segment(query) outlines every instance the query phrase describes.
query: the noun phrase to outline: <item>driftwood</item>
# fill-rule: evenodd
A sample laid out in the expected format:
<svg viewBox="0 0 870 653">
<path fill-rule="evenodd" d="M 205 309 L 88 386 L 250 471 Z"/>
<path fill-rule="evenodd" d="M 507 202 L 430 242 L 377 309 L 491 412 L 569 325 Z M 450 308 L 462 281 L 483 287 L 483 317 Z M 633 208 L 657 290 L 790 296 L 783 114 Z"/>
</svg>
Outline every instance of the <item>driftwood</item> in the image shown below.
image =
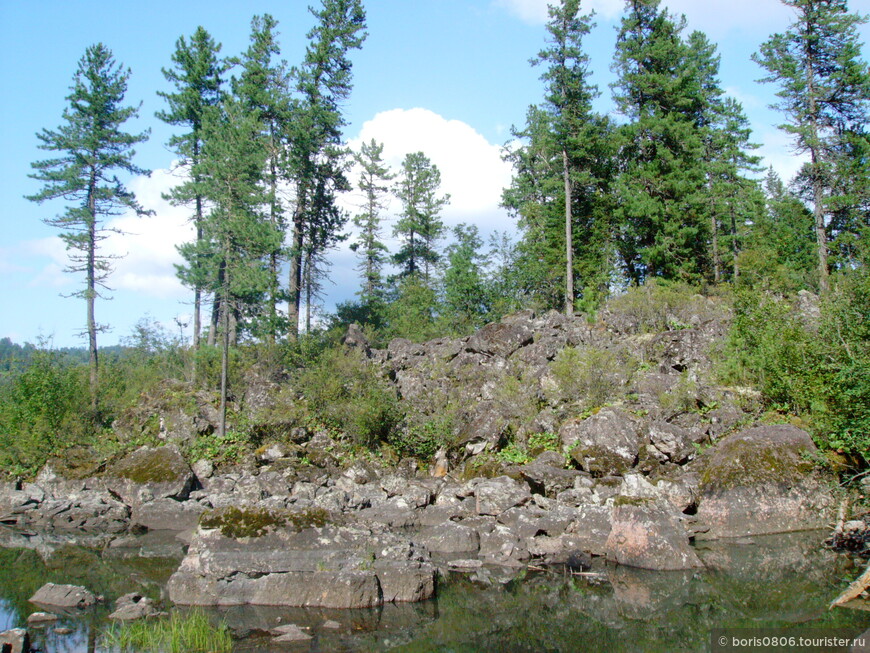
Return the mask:
<svg viewBox="0 0 870 653">
<path fill-rule="evenodd" d="M 870 564 L 867 568 L 856 580 L 852 582 L 846 590 L 830 604 L 829 609 L 842 605 L 856 598 L 870 586 Z"/>
</svg>

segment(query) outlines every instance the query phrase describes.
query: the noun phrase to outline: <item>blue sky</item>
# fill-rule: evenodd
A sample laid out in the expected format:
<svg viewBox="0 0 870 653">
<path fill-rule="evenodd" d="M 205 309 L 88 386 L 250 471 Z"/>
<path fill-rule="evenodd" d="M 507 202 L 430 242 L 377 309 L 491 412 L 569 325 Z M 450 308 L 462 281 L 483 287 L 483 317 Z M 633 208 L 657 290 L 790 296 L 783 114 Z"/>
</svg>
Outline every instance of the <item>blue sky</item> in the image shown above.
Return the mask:
<svg viewBox="0 0 870 653">
<path fill-rule="evenodd" d="M 62 272 L 65 253 L 55 230 L 40 221 L 63 211 L 61 203 L 37 205 L 22 198 L 40 188 L 29 176 L 31 162 L 45 156 L 37 147 L 36 131 L 58 127 L 76 64 L 88 46 L 101 40 L 133 71 L 126 100 L 142 106 L 139 119 L 128 123 L 130 130 L 151 129 L 151 139 L 137 148 L 136 164 L 154 171 L 150 178 L 130 179 L 128 185 L 156 216 L 143 220 L 122 216 L 114 225 L 129 233 L 106 241 L 107 251 L 124 255 L 110 281 L 113 299 L 97 303 L 97 320 L 112 327 L 100 344 L 113 344 L 131 333 L 132 326 L 146 314 L 176 331 L 174 319 L 188 320 L 190 295 L 174 278 L 175 245 L 189 237 L 186 210 L 168 206 L 159 195 L 178 181 L 170 171 L 173 158 L 165 143 L 173 131 L 153 116 L 165 106 L 155 91 L 168 89 L 159 69 L 169 66 L 176 39 L 203 25 L 223 47 L 224 55 L 240 54 L 247 46 L 252 15 L 270 12 L 279 22 L 282 55 L 291 65 L 301 61 L 312 20 L 305 1 L 153 0 L 149 3 L 52 0 L 0 1 L 0 223 L 0 334 L 22 343 L 46 336 L 57 346 L 80 346 L 85 309 L 83 300 L 61 297 L 80 288 L 81 278 Z M 527 65 L 545 41 L 546 0 L 366 0 L 369 36 L 361 51 L 354 53 L 354 91 L 346 107 L 346 139 L 352 146 L 373 137 L 385 143 L 386 159 L 397 167 L 406 152 L 423 150 L 439 167 L 452 201 L 444 216 L 446 224 L 477 223 L 483 232 L 514 230 L 513 222 L 498 205 L 501 188 L 510 181 L 510 170 L 499 158 L 512 124 L 521 125 L 528 105 L 541 99 L 540 71 Z M 777 0 L 664 0 L 664 5 L 688 18 L 688 30 L 701 29 L 720 47 L 722 86 L 743 103 L 766 161 L 788 178 L 800 164 L 789 150 L 787 138 L 774 127 L 779 117 L 768 109 L 774 89 L 755 83 L 763 72 L 748 58 L 772 32 L 787 29 L 790 11 Z M 601 93 L 598 109 L 610 112 L 610 63 L 623 0 L 590 0 L 584 7 L 595 10 L 597 26 L 585 43 Z M 327 284 L 326 308 L 352 297 L 358 286 L 353 255 L 346 249 L 333 253 L 332 285 Z M 870 13 L 870 0 L 851 0 L 850 10 Z M 351 193 L 343 202 L 352 211 L 357 198 Z M 866 43 L 870 30 L 865 24 L 861 33 Z"/>
</svg>

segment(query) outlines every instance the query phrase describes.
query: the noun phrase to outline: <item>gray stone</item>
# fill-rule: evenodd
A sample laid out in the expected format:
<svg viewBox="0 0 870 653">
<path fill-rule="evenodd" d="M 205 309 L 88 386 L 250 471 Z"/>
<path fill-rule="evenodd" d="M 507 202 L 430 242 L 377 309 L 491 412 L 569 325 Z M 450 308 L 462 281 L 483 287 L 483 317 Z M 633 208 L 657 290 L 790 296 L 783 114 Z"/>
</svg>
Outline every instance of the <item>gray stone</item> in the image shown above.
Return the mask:
<svg viewBox="0 0 870 653">
<path fill-rule="evenodd" d="M 115 610 L 110 614 L 108 618 L 116 621 L 131 621 L 146 618 L 153 618 L 167 614 L 159 610 L 153 600 L 136 593 L 129 593 L 118 598 L 115 605 Z"/>
<path fill-rule="evenodd" d="M 694 454 L 693 439 L 687 430 L 675 425 L 662 421 L 655 421 L 650 424 L 648 433 L 651 442 L 656 451 L 662 455 L 664 459 L 677 463 L 684 463 Z"/>
<path fill-rule="evenodd" d="M 451 554 L 469 552 L 477 552 L 480 545 L 480 537 L 477 530 L 467 526 L 448 521 L 438 526 L 423 529 L 415 539 L 432 552 L 436 553 Z"/>
<path fill-rule="evenodd" d="M 91 592 L 80 586 L 46 583 L 29 599 L 30 602 L 42 605 L 65 608 L 84 608 L 93 605 L 97 602 L 97 597 Z"/>
<path fill-rule="evenodd" d="M 111 466 L 106 472 L 106 482 L 109 488 L 121 497 L 126 504 L 133 505 L 159 498 L 187 499 L 195 480 L 193 473 L 177 447 L 173 445 L 154 448 L 142 446 Z"/>
<path fill-rule="evenodd" d="M 497 478 L 484 480 L 475 487 L 476 511 L 478 515 L 492 515 L 496 516 L 513 507 L 525 504 L 532 497 L 528 486 L 518 482 L 507 476 L 502 476 Z"/>
<path fill-rule="evenodd" d="M 56 614 L 48 612 L 34 612 L 27 617 L 27 621 L 28 625 L 44 625 L 48 623 L 54 623 L 58 621 L 60 617 Z"/>
<path fill-rule="evenodd" d="M 0 633 L 0 650 L 3 653 L 30 653 L 31 649 L 29 635 L 26 629 L 20 628 L 15 628 Z"/>
<path fill-rule="evenodd" d="M 636 426 L 626 413 L 618 409 L 604 408 L 595 415 L 583 420 L 570 420 L 563 425 L 559 433 L 563 445 L 584 470 L 599 476 L 623 474 L 633 466 L 639 452 L 639 445 Z"/>
<path fill-rule="evenodd" d="M 199 503 L 192 501 L 186 501 L 182 502 L 165 498 L 156 500 L 134 507 L 132 515 L 132 523 L 146 528 L 150 530 L 163 530 L 184 531 L 196 527 L 201 516 L 207 508 Z"/>
<path fill-rule="evenodd" d="M 274 628 L 270 630 L 270 633 L 275 636 L 273 641 L 278 642 L 290 642 L 307 641 L 312 639 L 312 636 L 305 632 L 298 626 L 294 624 L 286 624 Z"/>
<path fill-rule="evenodd" d="M 835 504 L 829 484 L 813 470 L 813 463 L 807 459 L 817 452 L 810 435 L 791 425 L 773 425 L 752 428 L 728 436 L 715 445 L 701 475 L 697 521 L 705 532 L 698 536 L 705 539 L 746 536 L 823 528 L 829 525 Z"/>
</svg>

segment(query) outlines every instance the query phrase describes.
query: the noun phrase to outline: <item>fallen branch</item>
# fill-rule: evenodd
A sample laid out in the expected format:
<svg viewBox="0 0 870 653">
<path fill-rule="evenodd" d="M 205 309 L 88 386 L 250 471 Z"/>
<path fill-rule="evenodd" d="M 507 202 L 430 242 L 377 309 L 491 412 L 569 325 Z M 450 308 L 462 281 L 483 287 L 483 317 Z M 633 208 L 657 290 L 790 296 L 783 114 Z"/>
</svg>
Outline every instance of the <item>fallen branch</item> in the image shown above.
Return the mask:
<svg viewBox="0 0 870 653">
<path fill-rule="evenodd" d="M 870 565 L 866 568 L 860 577 L 853 581 L 845 591 L 830 604 L 829 609 L 842 605 L 856 598 L 870 586 Z"/>
</svg>

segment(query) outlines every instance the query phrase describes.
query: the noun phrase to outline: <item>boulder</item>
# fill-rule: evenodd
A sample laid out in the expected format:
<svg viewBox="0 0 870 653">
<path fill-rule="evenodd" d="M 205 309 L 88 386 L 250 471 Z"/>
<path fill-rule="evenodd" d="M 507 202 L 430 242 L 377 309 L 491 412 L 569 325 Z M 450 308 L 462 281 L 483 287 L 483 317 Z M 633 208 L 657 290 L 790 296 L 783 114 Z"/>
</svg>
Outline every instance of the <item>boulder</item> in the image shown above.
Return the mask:
<svg viewBox="0 0 870 653">
<path fill-rule="evenodd" d="M 153 618 L 167 614 L 159 610 L 153 600 L 136 593 L 130 593 L 122 596 L 117 599 L 114 612 L 111 613 L 108 618 L 117 621 L 131 621 L 146 618 Z"/>
<path fill-rule="evenodd" d="M 578 470 L 568 469 L 563 468 L 564 460 L 559 454 L 555 454 L 562 464 L 558 466 L 537 460 L 529 464 L 520 467 L 520 472 L 533 493 L 554 498 L 562 491 L 573 488 L 577 479 L 585 475 Z"/>
<path fill-rule="evenodd" d="M 661 421 L 655 421 L 649 425 L 649 438 L 656 454 L 660 455 L 662 460 L 667 460 L 678 464 L 686 462 L 695 452 L 693 445 L 694 440 L 701 437 L 693 438 L 691 432 L 676 425 Z"/>
<path fill-rule="evenodd" d="M 152 530 L 164 530 L 183 531 L 196 527 L 202 514 L 206 511 L 206 507 L 196 501 L 186 501 L 182 502 L 167 498 L 162 498 L 136 506 L 133 510 L 131 520 L 133 524 Z"/>
<path fill-rule="evenodd" d="M 808 458 L 818 451 L 807 432 L 790 425 L 770 425 L 751 428 L 728 436 L 715 445 L 708 458 L 700 480 L 697 522 L 705 532 L 700 538 L 711 539 L 825 528 L 829 523 L 834 503 L 829 484 L 813 470 L 814 465 Z"/>
<path fill-rule="evenodd" d="M 612 529 L 606 543 L 606 555 L 608 559 L 623 565 L 655 570 L 682 570 L 704 567 L 691 546 L 687 533 L 671 506 L 655 499 L 619 497 L 614 505 Z"/>
<path fill-rule="evenodd" d="M 30 602 L 42 605 L 64 608 L 85 608 L 97 603 L 97 597 L 84 587 L 71 585 L 46 583 L 29 599 Z"/>
<path fill-rule="evenodd" d="M 420 543 L 433 553 L 453 554 L 458 553 L 477 552 L 480 546 L 480 539 L 478 531 L 468 526 L 455 523 L 450 520 L 437 526 L 423 529 L 415 540 Z"/>
<path fill-rule="evenodd" d="M 31 651 L 29 634 L 26 629 L 20 628 L 16 628 L 0 632 L 0 650 L 3 653 L 30 653 Z"/>
<path fill-rule="evenodd" d="M 599 556 L 605 555 L 608 540 L 612 527 L 612 509 L 608 506 L 586 504 L 576 507 L 574 522 L 567 527 L 567 532 L 575 535 L 577 540 L 576 548 Z"/>
<path fill-rule="evenodd" d="M 563 446 L 583 469 L 597 476 L 617 475 L 624 474 L 634 465 L 639 453 L 639 444 L 636 426 L 626 413 L 618 409 L 606 408 L 594 415 L 582 420 L 578 419 L 570 420 L 563 425 L 559 433 Z"/>
<path fill-rule="evenodd" d="M 525 504 L 532 497 L 528 486 L 517 481 L 507 476 L 501 476 L 496 478 L 482 481 L 475 487 L 476 511 L 478 515 L 491 515 L 496 516 L 513 507 Z"/>
<path fill-rule="evenodd" d="M 470 337 L 466 345 L 466 350 L 472 353 L 478 353 L 506 358 L 522 347 L 532 342 L 534 338 L 534 331 L 530 323 L 525 320 L 526 315 L 516 315 L 515 319 L 507 318 L 501 322 L 487 324 Z"/>
<path fill-rule="evenodd" d="M 106 472 L 106 482 L 108 487 L 120 496 L 124 502 L 133 505 L 160 498 L 187 499 L 195 481 L 195 476 L 176 445 L 168 445 L 160 447 L 142 447 L 129 454 L 108 468 Z"/>
<path fill-rule="evenodd" d="M 434 594 L 434 568 L 428 561 L 428 552 L 404 536 L 378 528 L 333 525 L 303 527 L 305 519 L 313 519 L 313 515 L 285 515 L 286 525 L 275 514 L 269 526 L 261 519 L 263 528 L 247 528 L 239 532 L 239 524 L 227 524 L 231 529 L 200 527 L 191 543 L 186 556 L 168 583 L 169 598 L 175 603 L 185 605 L 272 605 L 337 608 L 364 608 L 382 605 L 386 601 L 420 601 Z"/>
</svg>

